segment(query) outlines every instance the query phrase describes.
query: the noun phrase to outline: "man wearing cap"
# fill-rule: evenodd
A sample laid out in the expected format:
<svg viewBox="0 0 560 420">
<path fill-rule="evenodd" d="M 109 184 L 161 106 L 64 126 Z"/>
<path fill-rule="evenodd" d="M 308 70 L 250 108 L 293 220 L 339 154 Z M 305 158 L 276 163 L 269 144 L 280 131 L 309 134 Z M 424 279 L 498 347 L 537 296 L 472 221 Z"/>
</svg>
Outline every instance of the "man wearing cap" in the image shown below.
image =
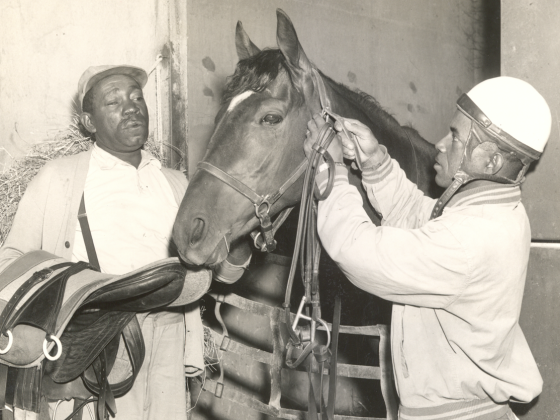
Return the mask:
<svg viewBox="0 0 560 420">
<path fill-rule="evenodd" d="M 529 164 L 539 158 L 549 137 L 551 126 L 550 110 L 541 95 L 526 82 L 508 76 L 485 80 L 460 98 L 447 135 L 436 144 L 436 184 L 447 189 L 439 200 L 424 196 L 378 143 L 368 127 L 355 120 L 345 120 L 344 125 L 357 141 L 358 148 L 346 137 L 333 142 L 328 151 L 335 161 L 342 162 L 343 157 L 361 160 L 363 185 L 372 204 L 382 216 L 382 226 L 374 226 L 362 208 L 362 199 L 355 187 L 349 185 L 346 168 L 335 166 L 336 182 L 331 194 L 318 208 L 318 230 L 323 246 L 352 283 L 364 290 L 393 302 L 391 333 L 393 367 L 400 400 L 399 419 L 485 419 L 516 419 L 507 402 L 529 402 L 541 393 L 542 380 L 534 359 L 518 323 L 529 256 L 531 235 L 528 218 L 521 202 L 520 187 Z M 308 154 L 324 122 L 318 115 L 308 123 L 309 133 L 304 148 Z M 327 169 L 316 176 L 320 187 L 326 183 Z M 334 129 L 342 129 L 338 121 Z"/>
<path fill-rule="evenodd" d="M 149 117 L 142 91 L 149 76 L 140 68 L 125 65 L 90 67 L 81 77 L 78 88 L 80 102 L 83 110 L 79 120 L 95 139 L 95 144 L 89 151 L 55 160 L 46 164 L 29 185 L 19 205 L 10 234 L 0 252 L 0 271 L 20 255 L 33 250 L 42 249 L 73 261 L 92 261 L 77 217 L 83 197 L 88 222 L 101 271 L 114 274 L 124 274 L 154 261 L 177 255 L 170 237 L 178 207 L 187 188 L 187 180 L 182 172 L 163 168 L 159 162 L 142 148 L 148 137 Z M 203 368 L 203 336 L 198 304 L 194 303 L 185 310 L 156 311 L 143 319 L 142 330 L 146 346 L 145 360 L 130 392 L 116 400 L 117 419 L 186 419 L 186 398 L 185 375 L 199 375 Z M 225 269 L 229 277 L 221 280 L 232 282 L 240 277 L 249 257 L 248 247 L 240 246 L 234 253 Z M 121 348 L 123 357 L 127 352 Z"/>
</svg>

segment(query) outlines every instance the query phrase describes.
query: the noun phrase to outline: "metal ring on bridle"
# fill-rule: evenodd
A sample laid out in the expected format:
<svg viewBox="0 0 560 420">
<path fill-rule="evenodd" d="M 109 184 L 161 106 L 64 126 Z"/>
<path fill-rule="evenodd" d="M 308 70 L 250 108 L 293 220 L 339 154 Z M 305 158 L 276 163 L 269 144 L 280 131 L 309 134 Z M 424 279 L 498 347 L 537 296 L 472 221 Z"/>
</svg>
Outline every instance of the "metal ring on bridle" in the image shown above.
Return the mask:
<svg viewBox="0 0 560 420">
<path fill-rule="evenodd" d="M 253 243 L 256 249 L 261 249 L 261 244 L 258 243 L 260 237 L 262 236 L 262 231 L 261 233 L 260 231 L 256 233 L 253 238 Z"/>
<path fill-rule="evenodd" d="M 263 218 L 264 216 L 268 215 L 271 206 L 267 199 L 265 198 L 262 202 L 258 204 L 254 202 L 255 212 L 256 215 L 259 220 Z M 261 207 L 266 204 L 266 209 L 265 211 L 261 211 Z"/>
<path fill-rule="evenodd" d="M 322 324 L 327 335 L 327 342 L 325 346 L 328 347 L 330 346 L 331 338 L 330 330 L 328 324 L 323 319 L 319 318 L 318 317 L 317 321 Z M 312 317 L 309 317 L 303 314 L 300 314 L 300 318 L 298 319 L 303 319 L 309 321 L 313 321 Z"/>
<path fill-rule="evenodd" d="M 47 337 L 43 342 L 43 352 L 46 358 L 51 361 L 55 361 L 56 360 L 61 356 L 62 352 L 62 345 L 60 341 L 55 335 L 51 334 L 49 337 L 49 340 L 54 341 L 57 347 L 57 353 L 53 356 L 51 356 L 49 352 L 47 347 L 49 343 Z"/>
<path fill-rule="evenodd" d="M 12 346 L 13 342 L 13 335 L 9 329 L 8 331 L 7 329 L 6 334 L 8 337 L 8 343 L 5 349 L 0 349 L 0 354 L 4 354 L 8 352 Z"/>
</svg>

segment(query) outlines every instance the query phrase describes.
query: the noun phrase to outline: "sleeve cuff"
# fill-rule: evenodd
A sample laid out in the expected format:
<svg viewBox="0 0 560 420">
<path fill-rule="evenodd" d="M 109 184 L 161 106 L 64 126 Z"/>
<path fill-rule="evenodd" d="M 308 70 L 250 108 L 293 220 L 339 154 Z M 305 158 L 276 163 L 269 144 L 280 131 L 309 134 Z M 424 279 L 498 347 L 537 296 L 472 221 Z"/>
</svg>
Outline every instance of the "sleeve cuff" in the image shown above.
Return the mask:
<svg viewBox="0 0 560 420">
<path fill-rule="evenodd" d="M 365 183 L 370 184 L 374 184 L 378 183 L 382 181 L 388 176 L 392 169 L 392 161 L 390 156 L 387 152 L 386 146 L 380 146 L 384 152 L 384 156 L 381 162 L 374 165 L 368 165 L 369 160 L 364 163 L 363 167 L 362 178 Z"/>
</svg>

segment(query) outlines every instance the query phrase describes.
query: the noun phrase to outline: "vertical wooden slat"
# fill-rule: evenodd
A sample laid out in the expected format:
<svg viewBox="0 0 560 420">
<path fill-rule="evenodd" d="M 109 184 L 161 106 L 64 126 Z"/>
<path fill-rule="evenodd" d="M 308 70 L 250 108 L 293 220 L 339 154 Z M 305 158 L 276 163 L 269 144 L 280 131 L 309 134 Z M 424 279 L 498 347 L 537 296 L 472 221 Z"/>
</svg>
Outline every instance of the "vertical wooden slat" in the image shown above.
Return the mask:
<svg viewBox="0 0 560 420">
<path fill-rule="evenodd" d="M 169 124 L 170 136 L 170 144 L 177 149 L 181 152 L 179 153 L 171 148 L 169 152 L 169 167 L 177 167 L 180 163 L 183 169 L 187 169 L 188 162 L 187 157 L 188 152 L 187 143 L 187 97 L 187 0 L 170 0 L 169 5 L 169 41 L 170 53 L 169 70 L 170 78 L 169 82 L 170 106 Z M 183 162 L 180 161 L 183 156 Z"/>
</svg>

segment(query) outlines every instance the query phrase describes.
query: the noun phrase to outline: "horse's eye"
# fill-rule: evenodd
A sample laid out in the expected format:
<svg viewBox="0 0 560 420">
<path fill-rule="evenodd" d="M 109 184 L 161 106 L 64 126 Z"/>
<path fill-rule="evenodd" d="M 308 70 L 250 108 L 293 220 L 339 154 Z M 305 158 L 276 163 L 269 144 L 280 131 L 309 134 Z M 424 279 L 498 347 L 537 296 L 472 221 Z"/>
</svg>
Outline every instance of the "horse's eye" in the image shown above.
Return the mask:
<svg viewBox="0 0 560 420">
<path fill-rule="evenodd" d="M 279 123 L 283 120 L 281 116 L 273 114 L 268 114 L 260 121 L 263 123 L 271 125 L 275 125 Z"/>
</svg>

